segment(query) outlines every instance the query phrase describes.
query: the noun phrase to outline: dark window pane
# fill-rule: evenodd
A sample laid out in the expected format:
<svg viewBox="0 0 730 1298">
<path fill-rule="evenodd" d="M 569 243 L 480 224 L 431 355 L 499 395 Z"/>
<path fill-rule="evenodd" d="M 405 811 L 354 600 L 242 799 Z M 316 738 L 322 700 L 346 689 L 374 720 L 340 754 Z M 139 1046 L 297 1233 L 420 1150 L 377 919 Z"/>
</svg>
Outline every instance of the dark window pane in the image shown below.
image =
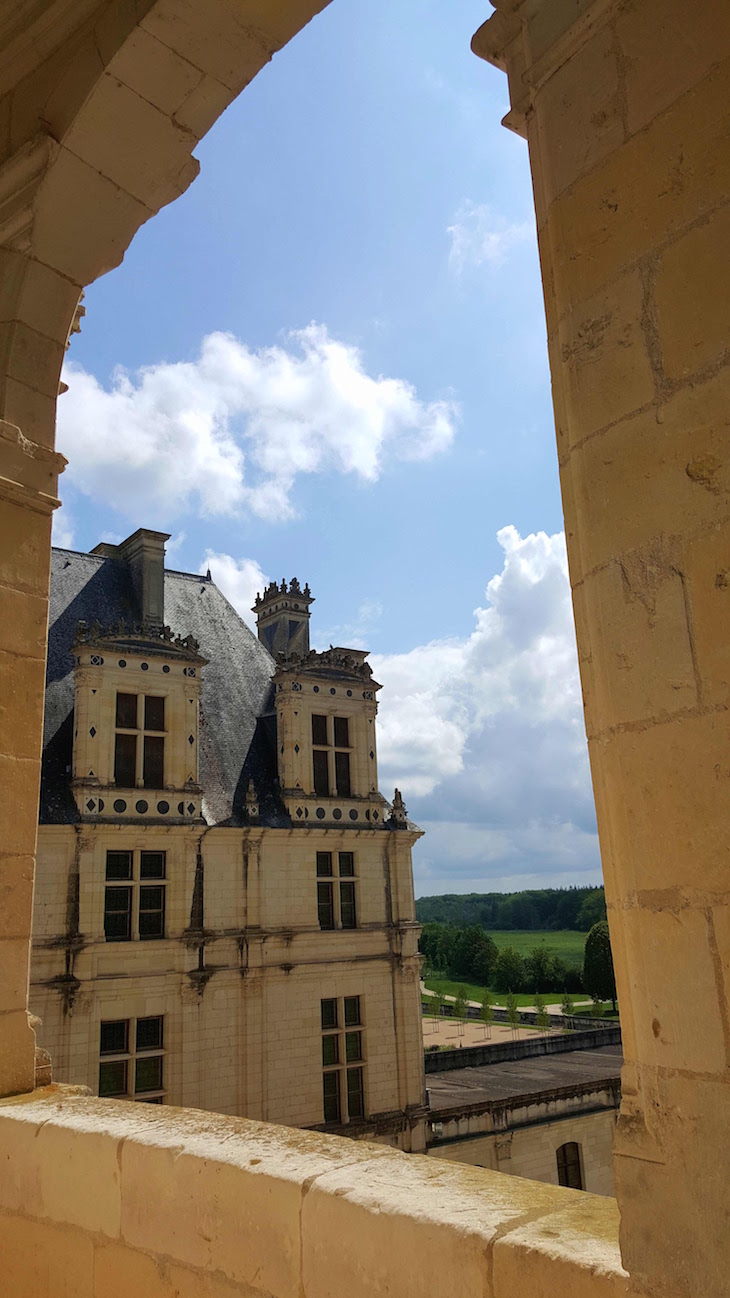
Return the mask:
<svg viewBox="0 0 730 1298">
<path fill-rule="evenodd" d="M 312 740 L 314 745 L 327 746 L 328 742 L 327 731 L 327 720 L 326 716 L 316 714 L 312 716 Z"/>
<path fill-rule="evenodd" d="M 349 747 L 349 723 L 348 718 L 335 716 L 334 719 L 334 743 L 336 747 L 341 747 L 345 748 Z"/>
<path fill-rule="evenodd" d="M 136 768 L 137 736 L 118 733 L 115 738 L 115 764 L 114 771 L 115 783 L 121 787 L 134 787 L 136 783 Z"/>
<path fill-rule="evenodd" d="M 334 915 L 333 884 L 324 882 L 317 884 L 318 917 L 320 928 L 324 930 L 329 930 L 334 929 L 335 925 Z"/>
<path fill-rule="evenodd" d="M 324 1122 L 340 1122 L 339 1072 L 326 1072 L 323 1077 Z"/>
<path fill-rule="evenodd" d="M 362 1059 L 362 1034 L 359 1032 L 348 1032 L 346 1035 L 346 1060 L 348 1063 L 358 1061 Z"/>
<path fill-rule="evenodd" d="M 145 709 L 144 726 L 145 730 L 164 731 L 165 727 L 165 698 L 161 696 L 145 696 Z"/>
<path fill-rule="evenodd" d="M 338 1024 L 337 1005 L 337 999 L 326 999 L 321 1001 L 321 1023 L 323 1029 L 337 1028 Z"/>
<path fill-rule="evenodd" d="M 137 1051 L 152 1049 L 161 1049 L 163 1044 L 163 1016 L 156 1016 L 137 1019 L 136 1042 Z"/>
<path fill-rule="evenodd" d="M 132 889 L 123 887 L 106 887 L 105 893 L 104 929 L 106 941 L 125 941 L 131 939 L 131 909 Z"/>
<path fill-rule="evenodd" d="M 347 1102 L 348 1114 L 350 1118 L 359 1118 L 364 1116 L 364 1101 L 363 1072 L 362 1068 L 352 1068 L 347 1070 Z"/>
<path fill-rule="evenodd" d="M 118 1096 L 127 1094 L 127 1060 L 101 1062 L 99 1068 L 99 1096 Z"/>
<path fill-rule="evenodd" d="M 128 1020 L 102 1022 L 100 1026 L 100 1054 L 122 1054 L 128 1051 Z"/>
<path fill-rule="evenodd" d="M 340 885 L 340 911 L 341 925 L 343 929 L 354 929 L 356 925 L 355 888 L 354 883 L 342 882 Z"/>
<path fill-rule="evenodd" d="M 323 1036 L 322 1041 L 322 1062 L 324 1066 L 339 1064 L 339 1038 L 337 1034 Z"/>
<path fill-rule="evenodd" d="M 576 1142 L 568 1142 L 557 1149 L 557 1162 L 559 1185 L 581 1190 L 583 1189 L 579 1147 Z"/>
<path fill-rule="evenodd" d="M 108 851 L 106 857 L 106 876 L 107 880 L 124 880 L 132 878 L 132 852 L 116 851 Z"/>
<path fill-rule="evenodd" d="M 135 1065 L 135 1094 L 149 1091 L 162 1089 L 162 1069 L 163 1059 L 160 1055 L 151 1057 L 137 1058 Z"/>
<path fill-rule="evenodd" d="M 139 1103 L 154 1104 L 164 1104 L 164 1097 L 160 1096 L 152 1096 L 145 1098 L 144 1096 L 139 1099 Z"/>
<path fill-rule="evenodd" d="M 161 886 L 147 887 L 140 887 L 139 914 L 139 939 L 144 939 L 164 937 L 165 889 Z"/>
<path fill-rule="evenodd" d="M 152 852 L 142 851 L 140 855 L 140 879 L 164 879 L 166 875 L 165 867 L 166 863 L 166 852 Z"/>
<path fill-rule="evenodd" d="M 360 1024 L 360 997 L 345 997 L 344 1002 L 344 1010 L 345 1026 L 352 1026 Z"/>
<path fill-rule="evenodd" d="M 349 797 L 351 793 L 350 776 L 350 755 L 346 752 L 337 751 L 335 754 L 335 770 L 337 794 L 340 797 Z"/>
<path fill-rule="evenodd" d="M 164 784 L 164 738 L 145 736 L 144 745 L 143 782 L 146 788 L 162 788 Z"/>
<path fill-rule="evenodd" d="M 329 783 L 329 778 L 328 755 L 326 751 L 315 749 L 313 753 L 314 789 L 315 794 L 322 797 L 328 797 L 330 792 Z"/>
<path fill-rule="evenodd" d="M 116 727 L 123 729 L 137 729 L 137 695 L 122 693 L 117 693 L 116 698 Z"/>
<path fill-rule="evenodd" d="M 317 871 L 317 876 L 332 876 L 332 854 L 328 852 L 318 852 L 316 855 Z"/>
<path fill-rule="evenodd" d="M 350 852 L 339 852 L 339 872 L 341 876 L 348 877 L 354 876 L 354 855 Z"/>
</svg>

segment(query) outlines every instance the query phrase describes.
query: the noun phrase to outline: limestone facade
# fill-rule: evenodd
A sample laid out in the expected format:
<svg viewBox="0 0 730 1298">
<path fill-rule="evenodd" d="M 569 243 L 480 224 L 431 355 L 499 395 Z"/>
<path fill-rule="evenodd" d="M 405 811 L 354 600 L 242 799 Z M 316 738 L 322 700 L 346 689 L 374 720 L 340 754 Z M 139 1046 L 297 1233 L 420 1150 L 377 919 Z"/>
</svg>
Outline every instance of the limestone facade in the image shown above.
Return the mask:
<svg viewBox="0 0 730 1298">
<path fill-rule="evenodd" d="M 259 642 L 207 577 L 164 572 L 164 535 L 141 530 L 119 547 L 103 545 L 89 555 L 54 550 L 47 710 L 34 916 L 30 1006 L 42 1021 L 37 1038 L 51 1053 L 56 1080 L 89 1086 L 93 1092 L 205 1109 L 299 1126 L 324 1126 L 414 1149 L 423 1148 L 425 1099 L 411 849 L 421 832 L 406 817 L 399 797 L 392 809 L 378 790 L 375 731 L 378 687 L 361 651 L 309 652 L 308 626 L 310 597 L 297 586 L 271 588 L 259 602 Z M 278 644 L 277 663 L 264 646 L 272 628 Z"/>
</svg>

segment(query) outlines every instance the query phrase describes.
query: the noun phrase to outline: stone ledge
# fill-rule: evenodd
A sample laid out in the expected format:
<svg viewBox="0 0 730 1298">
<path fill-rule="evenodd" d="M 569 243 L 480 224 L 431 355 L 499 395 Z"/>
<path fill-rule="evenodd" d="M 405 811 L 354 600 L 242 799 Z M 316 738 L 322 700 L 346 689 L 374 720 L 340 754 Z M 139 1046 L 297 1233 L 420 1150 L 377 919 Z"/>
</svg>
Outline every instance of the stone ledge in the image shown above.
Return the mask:
<svg viewBox="0 0 730 1298">
<path fill-rule="evenodd" d="M 70 1229 L 85 1249 L 67 1248 L 48 1278 L 48 1289 L 39 1288 L 37 1268 L 26 1287 L 16 1282 L 17 1298 L 69 1291 L 102 1298 L 101 1290 L 87 1288 L 88 1246 L 101 1255 L 114 1240 L 138 1270 L 155 1265 L 159 1283 L 154 1296 L 173 1295 L 181 1269 L 192 1283 L 203 1272 L 236 1293 L 284 1298 L 370 1298 L 374 1292 L 398 1298 L 517 1298 L 561 1294 L 561 1298 L 620 1298 L 628 1289 L 618 1250 L 618 1214 L 614 1201 L 586 1194 L 328 1135 L 195 1111 L 95 1099 L 69 1087 L 53 1086 L 0 1103 L 0 1213 L 41 1230 Z M 76 1255 L 86 1270 L 75 1274 Z M 14 1276 L 23 1264 L 13 1257 Z"/>
</svg>

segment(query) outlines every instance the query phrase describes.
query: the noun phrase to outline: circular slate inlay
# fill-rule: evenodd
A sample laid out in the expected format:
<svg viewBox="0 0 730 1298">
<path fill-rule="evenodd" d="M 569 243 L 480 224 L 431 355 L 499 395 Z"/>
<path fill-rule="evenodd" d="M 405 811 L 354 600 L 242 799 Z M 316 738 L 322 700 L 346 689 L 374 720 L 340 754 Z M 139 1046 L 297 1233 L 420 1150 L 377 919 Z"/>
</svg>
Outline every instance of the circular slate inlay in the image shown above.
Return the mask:
<svg viewBox="0 0 730 1298">
<path fill-rule="evenodd" d="M 170 669 L 169 665 L 165 664 L 164 664 L 162 668 L 162 672 L 165 674 L 169 674 L 170 670 Z"/>
<path fill-rule="evenodd" d="M 331 689 L 330 687 L 330 693 L 331 695 L 335 695 L 336 694 L 336 690 L 333 686 Z"/>
<path fill-rule="evenodd" d="M 140 665 L 142 671 L 147 671 L 149 668 L 149 664 L 143 661 Z"/>
<path fill-rule="evenodd" d="M 98 811 L 101 813 L 104 809 L 104 801 L 101 799 L 99 799 L 98 804 Z"/>
<path fill-rule="evenodd" d="M 325 818 L 325 809 L 319 806 L 316 810 L 316 814 L 317 818 L 321 820 Z"/>
<path fill-rule="evenodd" d="M 333 812 L 333 818 L 336 820 L 340 820 L 342 816 L 342 812 L 339 808 L 335 808 Z"/>
<path fill-rule="evenodd" d="M 118 666 L 121 668 L 125 668 L 127 664 L 126 660 L 122 659 L 118 660 Z"/>
<path fill-rule="evenodd" d="M 352 697 L 352 690 L 348 689 L 347 692 L 347 697 Z"/>
<path fill-rule="evenodd" d="M 318 685 L 314 685 L 313 687 L 313 691 L 314 693 L 318 693 L 319 691 L 319 687 Z"/>
<path fill-rule="evenodd" d="M 158 813 L 163 815 L 168 813 L 170 808 L 168 801 L 162 800 L 157 803 L 157 809 Z"/>
<path fill-rule="evenodd" d="M 115 811 L 119 814 L 125 812 L 127 808 L 127 804 L 125 800 L 121 799 L 115 799 L 113 806 Z"/>
<path fill-rule="evenodd" d="M 354 821 L 358 819 L 358 811 L 355 809 L 351 809 L 349 813 L 350 819 Z"/>
<path fill-rule="evenodd" d="M 182 816 L 184 813 L 184 804 L 185 803 L 181 802 L 178 805 L 178 814 Z"/>
<path fill-rule="evenodd" d="M 148 804 L 146 800 L 142 799 L 136 802 L 136 809 L 137 813 L 141 815 L 145 814 L 148 810 Z"/>
</svg>

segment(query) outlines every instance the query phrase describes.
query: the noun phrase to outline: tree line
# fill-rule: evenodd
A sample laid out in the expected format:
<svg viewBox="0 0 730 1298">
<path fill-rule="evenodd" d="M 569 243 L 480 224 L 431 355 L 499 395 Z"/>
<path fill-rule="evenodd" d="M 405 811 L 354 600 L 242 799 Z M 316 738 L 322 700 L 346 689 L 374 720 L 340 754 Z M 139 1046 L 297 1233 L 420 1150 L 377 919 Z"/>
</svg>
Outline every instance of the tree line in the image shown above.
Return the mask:
<svg viewBox="0 0 730 1298">
<path fill-rule="evenodd" d="M 586 932 L 596 923 L 606 919 L 605 890 L 601 887 L 548 888 L 537 890 L 527 890 L 508 894 L 498 893 L 456 895 L 452 894 L 421 898 L 416 901 L 416 916 L 423 925 L 432 921 L 463 927 L 478 926 L 488 930 L 512 930 L 535 931 L 570 929 Z"/>
<path fill-rule="evenodd" d="M 443 975 L 451 979 L 462 979 L 501 993 L 534 992 L 587 992 L 593 996 L 614 1001 L 616 996 L 608 924 L 604 919 L 593 925 L 586 939 L 582 968 L 569 964 L 545 943 L 538 944 L 524 957 L 511 946 L 499 950 L 490 935 L 476 925 L 465 927 L 429 922 L 424 925 L 419 941 L 419 949 L 425 958 L 426 971 Z"/>
</svg>

